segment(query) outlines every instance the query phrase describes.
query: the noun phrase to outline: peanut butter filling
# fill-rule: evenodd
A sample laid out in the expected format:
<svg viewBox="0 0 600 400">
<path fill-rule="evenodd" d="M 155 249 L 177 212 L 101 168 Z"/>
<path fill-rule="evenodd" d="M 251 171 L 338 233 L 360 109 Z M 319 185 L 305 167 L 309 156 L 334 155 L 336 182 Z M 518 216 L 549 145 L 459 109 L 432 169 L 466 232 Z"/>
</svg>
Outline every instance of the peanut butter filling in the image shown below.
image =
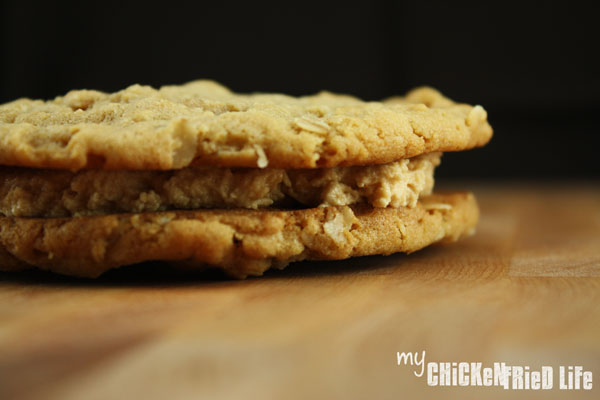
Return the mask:
<svg viewBox="0 0 600 400">
<path fill-rule="evenodd" d="M 0 167 L 0 213 L 6 216 L 25 217 L 59 217 L 95 215 L 123 212 L 143 212 L 178 209 L 221 208 L 248 208 L 253 209 L 278 206 L 295 201 L 304 207 L 348 205 L 358 203 L 367 203 L 374 207 L 415 207 L 420 196 L 430 194 L 434 185 L 433 171 L 440 162 L 441 153 L 431 153 L 416 157 L 380 165 L 329 168 L 325 169 L 274 169 L 192 167 L 165 171 L 81 170 L 77 172 L 8 167 Z"/>
</svg>

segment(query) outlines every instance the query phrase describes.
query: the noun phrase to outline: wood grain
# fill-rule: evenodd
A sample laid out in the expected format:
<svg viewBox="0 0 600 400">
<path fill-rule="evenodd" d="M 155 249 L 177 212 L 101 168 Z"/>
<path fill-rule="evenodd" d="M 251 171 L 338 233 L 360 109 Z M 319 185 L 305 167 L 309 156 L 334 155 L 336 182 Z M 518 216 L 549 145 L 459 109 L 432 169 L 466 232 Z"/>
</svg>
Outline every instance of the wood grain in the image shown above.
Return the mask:
<svg viewBox="0 0 600 400">
<path fill-rule="evenodd" d="M 534 184 L 460 185 L 475 189 L 483 213 L 476 236 L 455 244 L 430 248 L 407 256 L 369 257 L 337 262 L 298 263 L 283 271 L 274 271 L 261 278 L 240 281 L 224 280 L 212 275 L 188 275 L 167 272 L 154 265 L 147 264 L 109 273 L 97 281 L 70 279 L 37 272 L 0 275 L 0 398 L 87 399 L 132 398 L 388 398 L 417 397 L 440 398 L 598 398 L 600 382 L 600 184 Z M 396 365 L 396 351 L 427 351 L 427 361 L 502 361 L 534 368 L 544 365 L 581 365 L 594 373 L 594 387 L 592 391 L 567 392 L 556 389 L 543 392 L 517 392 L 494 388 L 431 388 L 408 367 Z"/>
</svg>

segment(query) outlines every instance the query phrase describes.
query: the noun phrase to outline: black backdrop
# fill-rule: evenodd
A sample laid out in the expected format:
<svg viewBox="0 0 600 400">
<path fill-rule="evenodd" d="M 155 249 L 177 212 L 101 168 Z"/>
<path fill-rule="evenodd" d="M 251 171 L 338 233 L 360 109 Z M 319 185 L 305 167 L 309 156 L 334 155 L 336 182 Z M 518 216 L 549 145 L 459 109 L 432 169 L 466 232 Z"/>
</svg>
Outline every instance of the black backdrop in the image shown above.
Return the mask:
<svg viewBox="0 0 600 400">
<path fill-rule="evenodd" d="M 278 2 L 276 6 L 259 5 L 255 2 L 108 2 L 38 3 L 4 0 L 1 7 L 0 103 L 20 97 L 51 98 L 76 87 L 113 91 L 137 82 L 157 86 L 202 78 L 216 79 L 237 91 L 275 91 L 297 95 L 314 93 L 322 89 L 350 93 L 369 100 L 400 94 L 417 85 L 430 84 L 456 100 L 484 105 L 496 135 L 486 149 L 447 155 L 438 173 L 446 177 L 495 178 L 599 178 L 600 168 L 597 163 L 600 108 L 600 64 L 597 59 L 599 45 L 596 12 L 581 2 L 522 2 L 509 5 L 503 2 L 349 2 Z"/>
</svg>

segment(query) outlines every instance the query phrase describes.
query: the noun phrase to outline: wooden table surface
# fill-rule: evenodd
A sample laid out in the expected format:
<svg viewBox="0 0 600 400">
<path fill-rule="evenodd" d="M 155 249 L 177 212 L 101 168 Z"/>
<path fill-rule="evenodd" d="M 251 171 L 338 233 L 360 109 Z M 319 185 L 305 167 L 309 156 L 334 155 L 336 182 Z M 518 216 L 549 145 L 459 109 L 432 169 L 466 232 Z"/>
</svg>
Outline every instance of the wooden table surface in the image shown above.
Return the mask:
<svg viewBox="0 0 600 400">
<path fill-rule="evenodd" d="M 259 278 L 237 281 L 217 279 L 211 275 L 185 276 L 142 266 L 112 272 L 95 281 L 64 278 L 42 273 L 0 274 L 0 399 L 223 398 L 329 398 L 360 399 L 416 397 L 439 398 L 600 398 L 600 184 L 461 184 L 476 192 L 483 213 L 476 235 L 453 245 L 432 247 L 408 256 L 370 257 L 338 262 L 299 263 Z M 411 367 L 397 364 L 397 352 L 420 352 L 426 350 L 426 362 L 503 362 L 530 367 L 580 365 L 594 373 L 592 391 L 567 392 L 558 389 L 557 371 L 553 390 L 539 392 L 469 387 L 428 387 L 425 378 L 416 378 Z"/>
</svg>

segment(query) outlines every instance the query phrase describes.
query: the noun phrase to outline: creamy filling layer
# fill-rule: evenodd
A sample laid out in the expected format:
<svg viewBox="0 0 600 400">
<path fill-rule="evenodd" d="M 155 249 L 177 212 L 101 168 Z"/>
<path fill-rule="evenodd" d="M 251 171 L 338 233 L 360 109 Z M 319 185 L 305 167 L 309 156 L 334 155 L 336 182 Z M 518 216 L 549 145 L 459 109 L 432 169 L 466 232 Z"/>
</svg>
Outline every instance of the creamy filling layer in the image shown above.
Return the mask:
<svg viewBox="0 0 600 400">
<path fill-rule="evenodd" d="M 249 208 L 254 209 L 272 206 L 284 206 L 294 202 L 309 207 L 367 203 L 375 207 L 415 207 L 420 196 L 430 194 L 434 184 L 433 172 L 440 162 L 441 153 L 432 153 L 381 165 L 290 170 L 280 169 L 269 169 L 190 167 L 178 170 L 160 171 L 137 171 L 85 170 L 76 172 L 7 167 L 0 168 L 0 213 L 6 216 L 25 217 L 58 217 L 96 215 L 120 212 L 144 212 L 175 209 L 222 208 Z"/>
</svg>

